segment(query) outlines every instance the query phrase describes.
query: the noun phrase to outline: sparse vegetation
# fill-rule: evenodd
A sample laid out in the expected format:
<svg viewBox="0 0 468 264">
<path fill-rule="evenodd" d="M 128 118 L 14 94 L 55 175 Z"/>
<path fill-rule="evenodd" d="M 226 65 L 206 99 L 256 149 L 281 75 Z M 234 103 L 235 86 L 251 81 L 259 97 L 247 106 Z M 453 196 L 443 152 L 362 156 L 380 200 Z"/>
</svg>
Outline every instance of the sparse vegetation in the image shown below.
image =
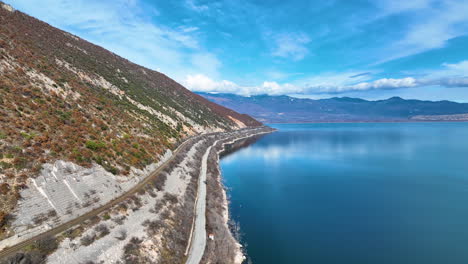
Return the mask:
<svg viewBox="0 0 468 264">
<path fill-rule="evenodd" d="M 109 213 L 105 212 L 107 213 L 103 213 L 105 214 L 101 217 L 105 220 L 107 220 L 111 219 L 111 215 L 110 217 Z"/>
<path fill-rule="evenodd" d="M 106 224 L 99 224 L 101 225 L 96 226 L 94 230 L 96 231 L 98 238 L 104 237 L 105 236 L 109 234 L 110 233 L 109 229 Z"/>
<path fill-rule="evenodd" d="M 125 240 L 127 236 L 127 234 L 126 230 L 122 229 L 117 233 L 119 233 L 117 237 L 115 237 L 119 240 Z"/>
<path fill-rule="evenodd" d="M 86 246 L 88 246 L 92 244 L 96 239 L 96 234 L 94 233 L 90 234 L 88 234 L 84 236 L 80 239 L 81 245 Z"/>
<path fill-rule="evenodd" d="M 125 245 L 124 250 L 124 257 L 123 259 L 125 264 L 142 263 L 149 263 L 149 262 L 145 257 L 140 254 L 140 244 L 144 241 L 140 239 L 135 237 L 132 237 L 129 242 Z"/>
<path fill-rule="evenodd" d="M 52 236 L 48 236 L 44 238 L 36 241 L 32 244 L 24 248 L 23 252 L 19 252 L 12 256 L 0 262 L 2 264 L 17 264 L 15 263 L 21 264 L 25 263 L 25 264 L 29 263 L 34 264 L 44 263 L 48 255 L 49 255 L 57 249 L 58 245 L 57 239 Z"/>
<path fill-rule="evenodd" d="M 169 193 L 165 193 L 163 198 L 164 200 L 170 202 L 168 203 L 174 204 L 178 203 L 178 199 L 176 195 Z"/>
</svg>

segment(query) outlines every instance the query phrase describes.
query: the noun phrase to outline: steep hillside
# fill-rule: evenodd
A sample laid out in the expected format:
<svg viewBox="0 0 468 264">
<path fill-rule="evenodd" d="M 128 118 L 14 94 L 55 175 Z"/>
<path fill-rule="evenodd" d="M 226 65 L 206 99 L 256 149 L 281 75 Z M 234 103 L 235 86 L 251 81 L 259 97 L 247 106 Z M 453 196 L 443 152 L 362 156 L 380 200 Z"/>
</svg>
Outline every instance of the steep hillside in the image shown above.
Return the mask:
<svg viewBox="0 0 468 264">
<path fill-rule="evenodd" d="M 163 74 L 134 64 L 104 49 L 13 9 L 0 1 L 0 195 L 0 227 L 4 227 L 10 219 L 9 214 L 15 207 L 21 189 L 31 186 L 29 179 L 39 174 L 44 164 L 62 160 L 87 168 L 95 165 L 115 175 L 127 175 L 135 169 L 144 169 L 160 160 L 167 149 L 173 149 L 182 139 L 195 134 L 236 129 L 243 127 L 261 125 L 256 120 L 211 102 L 198 95 L 194 94 Z M 52 167 L 55 172 L 57 167 Z"/>
<path fill-rule="evenodd" d="M 468 104 L 445 101 L 436 101 L 406 100 L 399 97 L 394 97 L 384 100 L 370 101 L 357 98 L 352 98 L 346 97 L 315 100 L 311 99 L 303 99 L 286 96 L 274 96 L 262 95 L 249 97 L 245 97 L 231 94 L 217 94 L 199 93 L 204 97 L 212 101 L 235 110 L 239 112 L 249 114 L 261 121 L 274 123 L 277 122 L 287 123 L 296 122 L 314 122 L 365 121 L 406 121 L 410 120 L 417 121 L 467 121 L 468 117 L 462 114 L 468 113 Z"/>
</svg>

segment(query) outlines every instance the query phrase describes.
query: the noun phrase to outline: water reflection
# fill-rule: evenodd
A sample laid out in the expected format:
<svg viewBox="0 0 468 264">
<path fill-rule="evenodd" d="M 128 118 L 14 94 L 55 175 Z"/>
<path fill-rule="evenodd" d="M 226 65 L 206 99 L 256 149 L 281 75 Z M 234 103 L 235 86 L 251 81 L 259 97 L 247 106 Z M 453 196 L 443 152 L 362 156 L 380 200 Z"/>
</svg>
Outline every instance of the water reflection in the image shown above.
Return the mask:
<svg viewBox="0 0 468 264">
<path fill-rule="evenodd" d="M 221 168 L 232 198 L 231 208 L 233 216 L 240 224 L 248 246 L 248 252 L 254 263 L 467 263 L 468 259 L 468 205 L 468 164 L 465 159 L 468 155 L 468 124 L 462 123 L 416 124 L 341 124 L 281 125 L 275 126 L 281 131 L 266 136 L 254 144 L 222 159 Z"/>
</svg>

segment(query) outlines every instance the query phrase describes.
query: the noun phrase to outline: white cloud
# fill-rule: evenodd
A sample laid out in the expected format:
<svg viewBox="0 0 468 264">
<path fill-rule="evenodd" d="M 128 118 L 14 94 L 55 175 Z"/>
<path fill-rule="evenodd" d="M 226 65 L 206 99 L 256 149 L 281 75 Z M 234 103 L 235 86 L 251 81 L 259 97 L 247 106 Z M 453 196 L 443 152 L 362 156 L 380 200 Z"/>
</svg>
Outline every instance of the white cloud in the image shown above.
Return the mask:
<svg viewBox="0 0 468 264">
<path fill-rule="evenodd" d="M 197 12 L 201 12 L 209 10 L 209 7 L 206 5 L 198 4 L 194 1 L 196 0 L 186 0 L 186 5 L 188 8 Z"/>
<path fill-rule="evenodd" d="M 230 81 L 225 80 L 221 81 L 215 81 L 204 75 L 189 75 L 183 83 L 191 90 L 196 91 L 226 93 L 232 93 L 246 96 L 262 94 L 274 95 L 293 94 L 297 95 L 324 94 L 336 94 L 348 92 L 352 92 L 372 90 L 384 90 L 410 88 L 438 85 L 444 87 L 468 87 L 468 61 L 463 61 L 453 64 L 443 64 L 441 69 L 417 73 L 423 77 L 418 78 L 414 77 L 394 78 L 383 78 L 372 80 L 373 77 L 372 72 L 355 72 L 327 73 L 309 77 L 293 83 L 286 83 L 282 84 L 272 81 L 264 81 L 262 84 L 254 86 L 242 86 Z"/>
<path fill-rule="evenodd" d="M 214 92 L 233 93 L 240 94 L 241 87 L 234 83 L 226 80 L 218 82 L 215 81 L 202 74 L 198 74 L 194 75 L 188 75 L 182 83 L 184 85 L 189 89 L 193 91 L 206 92 Z"/>
<path fill-rule="evenodd" d="M 281 33 L 283 34 L 278 34 L 271 37 L 275 45 L 273 49 L 271 54 L 276 57 L 280 57 L 294 60 L 295 61 L 302 60 L 309 52 L 306 45 L 311 41 L 309 37 L 304 33 Z"/>
<path fill-rule="evenodd" d="M 371 82 L 364 82 L 354 85 L 350 86 L 351 89 L 360 90 L 381 89 L 388 89 L 407 88 L 414 87 L 418 85 L 416 79 L 411 77 L 408 77 L 399 79 L 388 78 L 378 79 L 378 80 Z"/>
<path fill-rule="evenodd" d="M 208 77 L 204 75 L 200 74 L 194 75 L 188 75 L 182 83 L 184 85 L 189 89 L 193 91 L 205 92 L 226 93 L 232 93 L 241 95 L 246 96 L 262 94 L 277 95 L 299 93 L 303 92 L 303 88 L 290 84 L 279 84 L 275 82 L 271 82 L 265 81 L 261 85 L 255 86 L 242 86 L 230 81 L 225 80 L 219 81 L 215 81 Z"/>
<path fill-rule="evenodd" d="M 198 27 L 190 26 L 180 26 L 179 28 L 182 32 L 187 33 L 198 31 L 199 29 Z"/>
<path fill-rule="evenodd" d="M 468 75 L 468 60 L 467 60 L 452 64 L 446 63 L 442 64 L 443 68 L 444 66 L 446 70 L 441 72 L 446 75 Z"/>
</svg>

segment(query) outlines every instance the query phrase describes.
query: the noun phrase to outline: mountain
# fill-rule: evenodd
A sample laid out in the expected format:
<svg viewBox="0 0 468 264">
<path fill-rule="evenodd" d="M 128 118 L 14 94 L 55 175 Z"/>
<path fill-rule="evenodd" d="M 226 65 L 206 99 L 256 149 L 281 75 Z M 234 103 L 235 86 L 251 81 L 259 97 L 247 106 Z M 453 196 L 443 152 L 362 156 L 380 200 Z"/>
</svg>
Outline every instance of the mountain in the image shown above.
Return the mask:
<svg viewBox="0 0 468 264">
<path fill-rule="evenodd" d="M 173 80 L 161 73 L 142 67 L 69 33 L 62 31 L 12 8 L 0 1 L 0 218 L 0 228 L 3 224 L 6 212 L 12 210 L 19 198 L 19 190 L 26 187 L 26 180 L 38 174 L 45 164 L 60 160 L 73 163 L 88 168 L 97 164 L 113 174 L 126 175 L 134 169 L 143 169 L 150 164 L 157 162 L 168 149 L 172 149 L 183 139 L 196 134 L 218 131 L 235 130 L 239 128 L 262 125 L 258 121 L 212 102 L 191 92 Z"/>
<path fill-rule="evenodd" d="M 384 100 L 370 101 L 358 98 L 338 97 L 317 100 L 311 99 L 303 99 L 286 96 L 274 96 L 262 95 L 247 97 L 231 94 L 222 94 L 200 93 L 199 94 L 214 102 L 233 109 L 241 113 L 249 114 L 262 122 L 273 123 L 316 122 L 323 122 L 356 121 L 360 122 L 379 121 L 407 121 L 411 120 L 418 121 L 461 121 L 468 120 L 468 115 L 462 115 L 468 113 L 468 104 L 445 101 L 434 101 L 406 100 L 399 97 L 394 97 Z"/>
</svg>

